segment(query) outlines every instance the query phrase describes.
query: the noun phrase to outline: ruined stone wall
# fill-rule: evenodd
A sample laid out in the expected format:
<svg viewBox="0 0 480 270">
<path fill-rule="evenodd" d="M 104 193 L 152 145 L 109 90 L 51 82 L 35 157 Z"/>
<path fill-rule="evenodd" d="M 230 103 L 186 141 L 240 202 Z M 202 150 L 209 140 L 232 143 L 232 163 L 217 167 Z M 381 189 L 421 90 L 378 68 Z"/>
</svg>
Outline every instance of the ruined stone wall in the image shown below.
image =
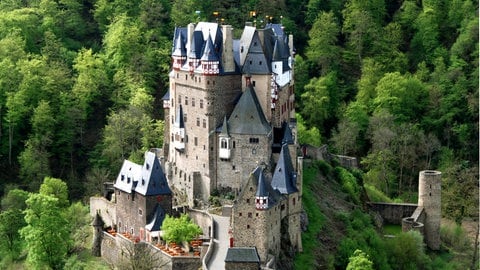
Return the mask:
<svg viewBox="0 0 480 270">
<path fill-rule="evenodd" d="M 370 210 L 378 213 L 383 219 L 384 223 L 391 224 L 395 224 L 399 225 L 402 223 L 402 219 L 406 217 L 410 217 L 415 211 L 417 207 L 417 204 L 401 203 L 368 203 Z"/>
<path fill-rule="evenodd" d="M 99 213 L 102 218 L 103 222 L 105 223 L 105 227 L 113 227 L 115 223 L 116 224 L 117 224 L 116 217 L 116 206 L 114 202 L 110 201 L 109 201 L 103 197 L 90 197 L 89 208 L 90 206 L 90 217 L 94 217 L 97 212 Z"/>
</svg>

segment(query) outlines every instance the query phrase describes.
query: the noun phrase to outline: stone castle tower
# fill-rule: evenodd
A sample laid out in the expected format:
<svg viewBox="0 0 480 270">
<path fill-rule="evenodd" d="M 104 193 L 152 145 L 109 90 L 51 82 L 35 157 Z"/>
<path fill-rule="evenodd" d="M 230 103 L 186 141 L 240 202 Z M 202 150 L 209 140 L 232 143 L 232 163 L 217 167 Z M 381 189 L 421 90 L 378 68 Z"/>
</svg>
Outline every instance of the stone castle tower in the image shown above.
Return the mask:
<svg viewBox="0 0 480 270">
<path fill-rule="evenodd" d="M 178 199 L 183 195 L 190 206 L 206 202 L 213 191 L 235 194 L 236 198 L 232 209 L 231 224 L 234 247 L 248 247 L 255 246 L 262 263 L 266 263 L 272 256 L 277 258 L 283 248 L 287 247 L 297 251 L 302 251 L 300 220 L 302 209 L 302 159 L 297 157 L 294 85 L 293 74 L 294 60 L 293 37 L 285 34 L 282 25 L 270 24 L 263 29 L 246 25 L 239 40 L 233 39 L 233 28 L 229 25 L 202 22 L 175 29 L 173 41 L 169 91 L 164 97 L 165 119 L 165 131 L 164 150 L 166 154 L 165 171 Z"/>
<path fill-rule="evenodd" d="M 281 25 L 269 24 L 264 30 L 251 26 L 246 26 L 239 41 L 233 38 L 233 30 L 232 26 L 213 23 L 201 22 L 195 25 L 190 23 L 187 27 L 176 27 L 173 42 L 169 92 L 164 96 L 165 120 L 165 131 L 164 150 L 166 154 L 165 171 L 170 182 L 176 190 L 185 196 L 189 205 L 193 206 L 196 202 L 207 201 L 213 190 L 239 193 L 247 181 L 250 173 L 259 164 L 265 163 L 271 170 L 275 164 L 281 149 L 284 133 L 289 132 L 293 140 L 292 153 L 296 148 L 296 132 L 294 104 L 293 59 L 294 54 L 292 37 L 285 34 Z"/>
<path fill-rule="evenodd" d="M 440 250 L 440 235 L 441 213 L 441 172 L 429 170 L 419 172 L 418 207 L 423 207 L 425 213 L 424 230 L 425 241 L 428 247 L 433 250 Z"/>
</svg>

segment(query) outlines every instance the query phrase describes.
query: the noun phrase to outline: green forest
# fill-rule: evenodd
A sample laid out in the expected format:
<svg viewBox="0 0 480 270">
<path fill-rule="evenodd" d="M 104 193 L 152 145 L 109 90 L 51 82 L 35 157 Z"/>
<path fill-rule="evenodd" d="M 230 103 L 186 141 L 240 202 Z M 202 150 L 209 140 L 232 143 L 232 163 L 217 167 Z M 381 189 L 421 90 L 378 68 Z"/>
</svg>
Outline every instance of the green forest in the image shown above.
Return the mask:
<svg viewBox="0 0 480 270">
<path fill-rule="evenodd" d="M 361 169 L 354 176 L 372 199 L 417 203 L 418 172 L 427 168 L 442 171 L 442 215 L 460 226 L 464 220 L 478 219 L 479 165 L 479 46 L 478 1 L 474 0 L 252 0 L 246 1 L 148 0 L 0 0 L 0 194 L 2 198 L 0 218 L 0 235 L 9 241 L 0 241 L 0 269 L 25 262 L 33 269 L 87 269 L 92 267 L 80 260 L 84 248 L 79 242 L 86 230 L 63 230 L 58 236 L 71 241 L 60 247 L 59 256 L 43 257 L 35 237 L 44 235 L 38 229 L 42 223 L 70 228 L 88 226 L 88 211 L 85 205 L 89 196 L 102 193 L 103 182 L 114 180 L 124 158 L 143 163 L 143 152 L 163 144 L 163 111 L 161 99 L 168 89 L 168 78 L 174 26 L 186 26 L 189 22 L 208 21 L 233 25 L 237 39 L 247 21 L 254 22 L 259 29 L 268 23 L 282 23 L 287 33 L 294 34 L 296 110 L 300 143 L 318 146 L 327 144 L 331 153 L 358 157 Z M 369 256 L 362 251 L 344 255 L 341 266 L 345 266 L 353 254 L 360 262 Z M 37 211 L 48 211 L 46 220 L 36 220 Z M 378 262 L 372 265 L 379 270 Z"/>
</svg>

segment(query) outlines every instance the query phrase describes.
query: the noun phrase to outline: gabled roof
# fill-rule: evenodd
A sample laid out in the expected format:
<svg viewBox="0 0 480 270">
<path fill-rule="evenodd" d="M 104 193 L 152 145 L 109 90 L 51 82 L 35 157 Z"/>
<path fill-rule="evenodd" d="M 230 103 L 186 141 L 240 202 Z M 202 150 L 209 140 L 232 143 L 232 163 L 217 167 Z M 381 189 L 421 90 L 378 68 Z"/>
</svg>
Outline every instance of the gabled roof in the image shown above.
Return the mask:
<svg viewBox="0 0 480 270">
<path fill-rule="evenodd" d="M 274 24 L 270 23 L 265 26 L 265 29 L 272 29 L 276 36 L 284 36 L 285 34 L 283 30 L 283 28 L 282 24 Z"/>
<path fill-rule="evenodd" d="M 165 218 L 165 212 L 163 208 L 158 204 L 156 204 L 154 213 L 151 219 L 148 224 L 145 225 L 145 229 L 146 229 L 151 232 L 156 231 L 160 231 L 162 225 Z"/>
<path fill-rule="evenodd" d="M 174 126 L 181 128 L 185 128 L 184 120 L 183 109 L 181 104 L 179 104 L 178 108 L 176 113 Z"/>
<path fill-rule="evenodd" d="M 253 37 L 256 32 L 256 28 L 251 26 L 245 26 L 242 34 L 241 38 L 238 43 L 238 51 L 240 56 L 239 63 L 242 66 L 244 64 L 246 55 L 247 55 L 249 48 L 250 45 Z M 234 42 L 234 45 L 237 46 L 237 43 Z"/>
<path fill-rule="evenodd" d="M 114 187 L 125 192 L 130 193 L 134 192 L 137 183 L 139 178 L 141 178 L 141 174 L 142 166 L 132 162 L 128 160 L 124 160 L 122 167 L 119 173 L 115 182 Z"/>
<path fill-rule="evenodd" d="M 230 247 L 232 248 L 228 248 L 227 253 L 225 258 L 225 262 L 245 262 L 260 263 L 260 259 L 256 249 L 256 247 Z"/>
<path fill-rule="evenodd" d="M 255 32 L 252 38 L 248 48 L 248 52 L 245 58 L 243 65 L 242 71 L 243 73 L 260 74 L 268 74 L 272 71 L 267 57 L 262 46 L 262 43 L 258 34 L 258 32 Z"/>
<path fill-rule="evenodd" d="M 293 168 L 293 166 L 290 155 L 289 149 L 287 144 L 283 144 L 281 149 L 280 156 L 273 175 L 272 180 L 272 187 L 278 191 L 283 194 L 290 194 L 299 191 L 296 187 L 296 179 L 297 175 Z"/>
<path fill-rule="evenodd" d="M 155 154 L 151 152 L 146 152 L 145 157 L 145 161 L 143 165 L 139 165 L 128 160 L 124 160 L 122 167 L 114 185 L 114 187 L 125 192 L 130 193 L 135 192 L 145 196 L 149 196 L 171 194 L 171 192 L 159 161 Z"/>
<path fill-rule="evenodd" d="M 242 134 L 263 135 L 268 135 L 271 131 L 271 127 L 267 121 L 257 97 L 254 89 L 251 84 L 246 87 L 243 93 L 235 107 L 228 121 L 230 134 Z"/>
<path fill-rule="evenodd" d="M 145 156 L 145 160 L 142 169 L 141 178 L 135 189 L 137 193 L 147 196 L 159 195 L 170 194 L 172 193 L 168 185 L 167 180 L 165 176 L 160 163 L 155 153 L 150 152 L 146 152 Z"/>
</svg>

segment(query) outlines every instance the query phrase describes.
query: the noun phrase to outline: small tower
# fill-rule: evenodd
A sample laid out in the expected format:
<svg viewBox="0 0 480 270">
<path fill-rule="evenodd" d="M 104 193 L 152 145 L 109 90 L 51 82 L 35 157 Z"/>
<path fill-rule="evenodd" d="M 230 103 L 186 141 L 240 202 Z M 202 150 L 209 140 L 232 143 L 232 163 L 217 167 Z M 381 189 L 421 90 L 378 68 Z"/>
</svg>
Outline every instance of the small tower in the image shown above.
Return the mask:
<svg viewBox="0 0 480 270">
<path fill-rule="evenodd" d="M 268 199 L 269 195 L 267 189 L 264 177 L 263 170 L 262 171 L 259 175 L 258 184 L 256 194 L 256 201 L 255 205 L 257 210 L 262 210 L 267 209 L 269 204 Z"/>
<path fill-rule="evenodd" d="M 176 115 L 175 122 L 173 126 L 174 138 L 174 147 L 178 150 L 182 152 L 184 151 L 185 147 L 185 140 L 184 142 L 185 136 L 185 126 L 184 122 L 183 109 L 181 104 L 179 104 L 178 109 Z"/>
<path fill-rule="evenodd" d="M 226 116 L 224 118 L 222 129 L 220 134 L 219 135 L 219 158 L 227 160 L 230 159 L 231 155 L 231 150 L 230 141 L 231 139 L 228 130 L 228 124 Z"/>
<path fill-rule="evenodd" d="M 204 52 L 201 58 L 201 69 L 203 70 L 203 74 L 206 75 L 218 75 L 219 73 L 219 59 L 215 52 L 215 50 L 211 36 L 209 34 L 209 36 L 205 45 Z"/>
<path fill-rule="evenodd" d="M 93 228 L 94 232 L 93 237 L 92 251 L 92 255 L 97 257 L 101 257 L 101 247 L 103 231 L 103 227 L 104 223 L 101 217 L 98 212 L 97 212 L 92 223 Z"/>
<path fill-rule="evenodd" d="M 173 64 L 172 62 L 173 69 L 178 70 L 180 69 L 186 60 L 187 56 L 186 48 L 185 47 L 185 43 L 182 38 L 182 35 L 179 33 L 176 39 L 175 44 L 174 50 L 172 54 L 172 58 Z"/>
<path fill-rule="evenodd" d="M 419 182 L 418 205 L 419 207 L 423 207 L 426 215 L 424 225 L 425 237 L 425 241 L 428 247 L 433 250 L 439 250 L 440 246 L 440 234 L 441 212 L 441 172 L 429 170 L 419 172 Z"/>
</svg>

